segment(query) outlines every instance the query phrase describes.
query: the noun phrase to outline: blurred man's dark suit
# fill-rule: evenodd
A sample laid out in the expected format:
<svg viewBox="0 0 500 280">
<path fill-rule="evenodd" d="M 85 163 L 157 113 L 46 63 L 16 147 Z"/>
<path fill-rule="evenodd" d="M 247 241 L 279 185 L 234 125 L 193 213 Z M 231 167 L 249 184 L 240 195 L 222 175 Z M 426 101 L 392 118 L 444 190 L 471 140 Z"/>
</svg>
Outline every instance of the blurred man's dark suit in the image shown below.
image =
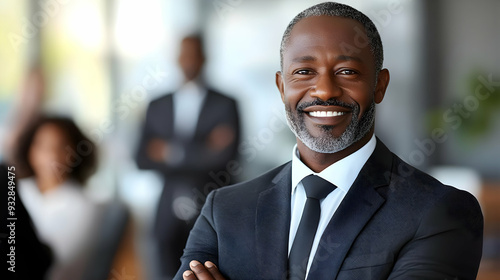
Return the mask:
<svg viewBox="0 0 500 280">
<path fill-rule="evenodd" d="M 482 253 L 482 241 L 483 219 L 477 200 L 470 194 L 442 184 L 431 177 L 415 169 L 402 161 L 377 140 L 376 149 L 364 166 L 325 230 L 319 245 L 307 279 L 336 279 L 340 280 L 355 279 L 475 279 Z M 287 163 L 254 180 L 217 190 L 211 193 L 190 235 L 176 280 L 182 279 L 182 273 L 189 268 L 190 260 L 198 260 L 202 263 L 210 259 L 228 279 L 237 280 L 250 279 L 287 279 L 288 246 L 290 222 L 291 180 L 291 163 Z"/>
<path fill-rule="evenodd" d="M 174 276 L 180 264 L 179 259 L 182 253 L 187 237 L 197 215 L 191 219 L 185 220 L 179 219 L 173 210 L 173 201 L 181 197 L 194 199 L 199 210 L 203 204 L 210 190 L 230 183 L 234 178 L 220 175 L 225 172 L 227 163 L 236 158 L 237 146 L 239 139 L 239 119 L 235 100 L 212 90 L 208 89 L 200 110 L 197 123 L 192 136 L 186 140 L 176 135 L 174 125 L 174 101 L 173 94 L 165 95 L 151 102 L 148 109 L 136 159 L 139 168 L 156 170 L 164 176 L 165 184 L 160 198 L 155 225 L 155 235 L 159 242 L 163 274 Z M 177 152 L 182 151 L 181 159 L 177 162 L 171 163 L 151 161 L 147 153 L 147 143 L 154 138 L 160 138 L 174 145 Z M 214 127 L 225 125 L 235 130 L 235 138 L 226 148 L 215 153 L 206 147 L 206 141 Z M 180 208 L 176 206 L 179 212 L 192 210 L 189 204 L 181 201 Z M 191 114 L 188 110 L 185 114 Z"/>
</svg>

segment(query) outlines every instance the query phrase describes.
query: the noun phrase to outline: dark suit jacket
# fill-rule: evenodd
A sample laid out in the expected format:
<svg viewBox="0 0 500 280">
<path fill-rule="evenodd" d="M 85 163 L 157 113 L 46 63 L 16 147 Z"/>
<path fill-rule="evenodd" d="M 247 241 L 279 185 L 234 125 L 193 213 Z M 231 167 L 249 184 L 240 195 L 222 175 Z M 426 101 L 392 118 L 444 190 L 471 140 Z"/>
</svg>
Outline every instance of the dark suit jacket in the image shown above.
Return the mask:
<svg viewBox="0 0 500 280">
<path fill-rule="evenodd" d="M 152 101 L 149 105 L 136 159 L 138 167 L 142 169 L 151 169 L 159 171 L 169 178 L 176 177 L 195 177 L 197 173 L 201 176 L 206 177 L 209 171 L 216 171 L 220 169 L 224 169 L 227 162 L 235 157 L 237 150 L 237 146 L 240 129 L 239 128 L 239 119 L 235 100 L 212 90 L 208 90 L 203 104 L 201 108 L 200 113 L 193 137 L 188 140 L 180 139 L 174 134 L 173 95 L 169 94 Z M 149 159 L 147 155 L 147 145 L 152 138 L 159 138 L 168 141 L 182 147 L 185 152 L 184 160 L 174 165 L 170 165 L 165 163 L 158 163 Z M 236 138 L 229 147 L 219 153 L 215 153 L 206 148 L 206 140 L 211 131 L 217 126 L 222 124 L 229 125 L 236 133 Z"/>
<path fill-rule="evenodd" d="M 475 279 L 482 253 L 482 241 L 483 219 L 480 208 L 475 198 L 467 192 L 443 185 L 438 181 L 408 165 L 388 150 L 381 142 L 377 141 L 376 149 L 363 168 L 325 230 L 307 278 L 309 279 Z M 214 191 L 210 195 L 191 233 L 182 258 L 182 266 L 174 279 L 182 279 L 182 272 L 188 268 L 188 262 L 194 259 L 202 262 L 210 260 L 217 264 L 222 273 L 229 279 L 286 279 L 291 190 L 291 164 L 287 163 L 254 180 Z"/>
</svg>

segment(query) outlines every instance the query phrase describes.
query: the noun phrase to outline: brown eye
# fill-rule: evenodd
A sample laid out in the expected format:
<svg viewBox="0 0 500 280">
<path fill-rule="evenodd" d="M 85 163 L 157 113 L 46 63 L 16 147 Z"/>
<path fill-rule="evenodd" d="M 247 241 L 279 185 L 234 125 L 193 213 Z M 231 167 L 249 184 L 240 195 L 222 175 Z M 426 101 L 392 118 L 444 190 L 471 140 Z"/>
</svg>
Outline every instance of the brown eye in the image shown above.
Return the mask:
<svg viewBox="0 0 500 280">
<path fill-rule="evenodd" d="M 300 69 L 296 71 L 295 70 L 294 74 L 303 75 L 308 75 L 312 74 L 312 71 L 311 71 L 307 69 Z"/>
<path fill-rule="evenodd" d="M 357 74 L 357 72 L 353 70 L 347 69 L 345 69 L 340 71 L 339 70 L 338 74 L 347 75 L 353 75 Z"/>
</svg>

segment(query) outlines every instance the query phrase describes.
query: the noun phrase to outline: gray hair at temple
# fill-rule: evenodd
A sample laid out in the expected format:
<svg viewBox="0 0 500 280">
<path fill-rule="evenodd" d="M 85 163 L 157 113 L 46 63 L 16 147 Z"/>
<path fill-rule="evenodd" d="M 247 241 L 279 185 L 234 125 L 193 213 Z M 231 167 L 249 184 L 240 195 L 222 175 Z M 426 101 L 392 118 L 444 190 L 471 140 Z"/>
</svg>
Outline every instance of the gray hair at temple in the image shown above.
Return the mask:
<svg viewBox="0 0 500 280">
<path fill-rule="evenodd" d="M 355 9 L 347 5 L 334 2 L 325 2 L 313 6 L 299 13 L 289 24 L 286 29 L 282 38 L 280 49 L 280 65 L 283 70 L 283 55 L 289 40 L 292 29 L 300 20 L 310 17 L 317 16 L 333 16 L 354 19 L 363 25 L 368 38 L 371 50 L 374 56 L 376 75 L 382 69 L 383 61 L 383 48 L 380 36 L 374 24 L 366 15 Z"/>
</svg>

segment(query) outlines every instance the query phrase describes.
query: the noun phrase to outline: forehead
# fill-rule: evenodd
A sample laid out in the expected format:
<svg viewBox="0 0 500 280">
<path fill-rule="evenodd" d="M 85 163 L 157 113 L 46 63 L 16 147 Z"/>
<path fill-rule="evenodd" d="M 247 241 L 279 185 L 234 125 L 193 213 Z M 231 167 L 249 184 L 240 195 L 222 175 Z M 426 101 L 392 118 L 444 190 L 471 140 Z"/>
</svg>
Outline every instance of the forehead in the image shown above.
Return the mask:
<svg viewBox="0 0 500 280">
<path fill-rule="evenodd" d="M 183 47 L 199 48 L 201 47 L 201 43 L 199 39 L 192 37 L 186 37 L 188 38 L 184 38 L 181 43 Z"/>
<path fill-rule="evenodd" d="M 299 56 L 315 54 L 315 56 L 321 55 L 354 56 L 364 59 L 367 63 L 374 59 L 371 52 L 368 38 L 363 25 L 354 19 L 332 16 L 313 16 L 301 20 L 293 27 L 285 49 L 283 58 L 285 63 L 289 60 Z"/>
<path fill-rule="evenodd" d="M 48 122 L 39 126 L 36 130 L 34 135 L 34 139 L 49 138 L 55 138 L 59 139 L 60 138 L 65 139 L 67 138 L 67 134 L 63 128 L 59 125 L 55 123 L 49 122 Z"/>
</svg>

